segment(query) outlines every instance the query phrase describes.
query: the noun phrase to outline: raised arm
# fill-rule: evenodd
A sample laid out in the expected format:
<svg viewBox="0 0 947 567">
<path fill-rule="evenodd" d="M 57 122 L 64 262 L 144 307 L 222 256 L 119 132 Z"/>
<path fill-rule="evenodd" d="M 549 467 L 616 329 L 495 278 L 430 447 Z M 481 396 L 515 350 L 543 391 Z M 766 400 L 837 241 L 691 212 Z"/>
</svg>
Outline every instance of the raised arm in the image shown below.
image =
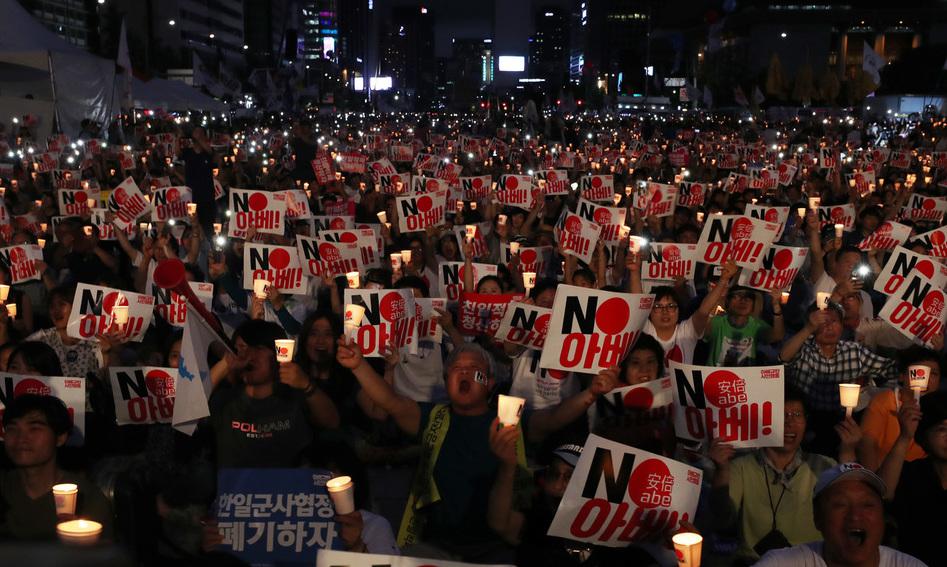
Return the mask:
<svg viewBox="0 0 947 567">
<path fill-rule="evenodd" d="M 732 279 L 739 269 L 733 260 L 729 260 L 723 265 L 720 278 L 715 286 L 708 293 L 703 300 L 698 308 L 691 317 L 691 321 L 698 336 L 702 336 L 712 313 L 726 293 L 729 288 Z"/>
<path fill-rule="evenodd" d="M 514 545 L 518 544 L 525 516 L 513 508 L 514 492 L 514 483 L 517 471 L 516 445 L 520 436 L 518 427 L 502 427 L 498 417 L 491 423 L 490 434 L 490 448 L 499 461 L 499 466 L 489 496 L 487 518 L 489 527 L 508 543 Z"/>
<path fill-rule="evenodd" d="M 620 385 L 618 378 L 619 371 L 617 367 L 613 367 L 601 371 L 592 381 L 588 388 L 564 400 L 559 404 L 551 408 L 534 412 L 530 417 L 527 430 L 529 441 L 534 442 L 542 441 L 550 434 L 561 429 L 574 421 L 585 413 L 590 406 L 594 404 L 598 397 L 612 390 Z"/>
<path fill-rule="evenodd" d="M 894 498 L 909 445 L 917 429 L 921 414 L 918 404 L 912 397 L 904 401 L 898 414 L 898 420 L 900 428 L 899 436 L 884 460 L 878 473 L 885 482 L 887 489 L 885 499 L 890 501 Z"/>
</svg>

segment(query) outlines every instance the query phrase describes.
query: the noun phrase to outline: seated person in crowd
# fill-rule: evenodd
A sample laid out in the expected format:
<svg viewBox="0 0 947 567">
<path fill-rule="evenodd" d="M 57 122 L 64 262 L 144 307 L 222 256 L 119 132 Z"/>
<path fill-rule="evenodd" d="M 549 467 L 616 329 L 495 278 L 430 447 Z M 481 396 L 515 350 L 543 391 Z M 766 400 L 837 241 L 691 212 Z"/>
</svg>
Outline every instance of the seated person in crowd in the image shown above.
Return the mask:
<svg viewBox="0 0 947 567">
<path fill-rule="evenodd" d="M 52 488 L 56 484 L 70 483 L 78 486 L 75 517 L 100 522 L 103 526 L 103 538 L 111 538 L 113 517 L 110 505 L 100 489 L 84 475 L 60 469 L 57 459 L 57 450 L 65 444 L 73 427 L 68 411 L 62 401 L 51 396 L 31 394 L 23 394 L 11 400 L 4 411 L 3 418 L 5 451 L 15 468 L 0 472 L 0 540 L 55 540 L 58 518 Z"/>
</svg>

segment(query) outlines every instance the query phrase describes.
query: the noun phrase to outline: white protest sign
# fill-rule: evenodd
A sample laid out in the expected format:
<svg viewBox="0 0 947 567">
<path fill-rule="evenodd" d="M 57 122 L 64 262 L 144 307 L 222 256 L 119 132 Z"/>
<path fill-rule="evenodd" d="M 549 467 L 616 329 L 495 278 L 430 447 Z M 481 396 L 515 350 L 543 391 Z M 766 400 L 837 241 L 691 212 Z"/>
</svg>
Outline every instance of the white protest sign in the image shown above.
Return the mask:
<svg viewBox="0 0 947 567">
<path fill-rule="evenodd" d="M 696 182 L 682 182 L 679 189 L 677 205 L 691 208 L 703 206 L 708 185 L 704 183 Z"/>
<path fill-rule="evenodd" d="M 285 202 L 286 210 L 286 218 L 293 221 L 311 219 L 313 215 L 305 192 L 300 190 L 287 190 L 274 192 L 274 197 Z"/>
<path fill-rule="evenodd" d="M 547 342 L 558 347 L 544 349 L 541 361 L 541 367 L 561 370 L 591 373 L 620 364 L 637 337 L 649 315 L 654 299 L 652 295 L 609 292 L 561 284 L 557 289 L 550 324 L 547 333 Z"/>
<path fill-rule="evenodd" d="M 407 173 L 390 173 L 388 174 L 380 174 L 378 177 L 378 184 L 381 193 L 388 194 L 398 194 L 403 192 L 412 186 L 412 176 Z"/>
<path fill-rule="evenodd" d="M 602 202 L 606 201 L 611 202 L 615 194 L 613 175 L 588 175 L 579 179 L 579 189 L 583 198 L 591 201 Z"/>
<path fill-rule="evenodd" d="M 568 172 L 564 170 L 559 170 L 552 169 L 548 170 L 542 170 L 535 172 L 534 176 L 537 182 L 542 181 L 541 186 L 545 195 L 551 196 L 560 195 L 565 195 L 569 194 L 570 188 Z"/>
<path fill-rule="evenodd" d="M 496 340 L 503 341 L 537 350 L 542 350 L 544 345 L 552 310 L 525 303 L 512 303 L 508 307 L 494 336 Z"/>
<path fill-rule="evenodd" d="M 782 236 L 790 211 L 790 207 L 777 207 L 748 204 L 745 210 L 745 214 L 750 217 L 779 225 L 779 229 L 775 238 L 774 242 L 778 241 Z"/>
<path fill-rule="evenodd" d="M 929 256 L 918 254 L 899 246 L 893 250 L 881 272 L 876 279 L 874 285 L 875 290 L 890 296 L 896 294 L 902 285 L 912 273 L 918 273 L 931 280 L 940 289 L 947 288 L 947 266 Z"/>
<path fill-rule="evenodd" d="M 447 195 L 447 190 L 438 190 L 433 192 L 421 194 L 414 194 L 396 197 L 399 225 L 399 229 L 402 233 L 423 232 L 430 228 L 444 225 Z"/>
<path fill-rule="evenodd" d="M 692 522 L 696 511 L 703 473 L 698 469 L 664 457 L 605 439 L 596 435 L 589 435 L 549 530 L 548 535 L 610 547 L 626 547 L 633 542 L 653 539 L 678 529 L 682 522 Z"/>
<path fill-rule="evenodd" d="M 82 216 L 88 213 L 89 209 L 88 200 L 94 200 L 94 205 L 98 206 L 100 195 L 100 191 L 96 189 L 96 191 L 83 189 L 57 189 L 58 208 L 62 216 Z"/>
<path fill-rule="evenodd" d="M 874 232 L 873 232 L 858 244 L 858 248 L 862 250 L 890 250 L 905 243 L 909 237 L 911 232 L 911 227 L 896 222 L 885 221 L 878 226 Z"/>
<path fill-rule="evenodd" d="M 820 227 L 824 227 L 828 225 L 843 224 L 845 232 L 850 232 L 854 230 L 855 224 L 856 211 L 853 204 L 844 204 L 842 205 L 820 206 L 817 211 L 818 217 L 820 221 Z"/>
<path fill-rule="evenodd" d="M 192 202 L 192 192 L 190 188 L 185 186 L 174 186 L 154 190 L 152 194 L 152 204 L 154 208 L 152 215 L 154 221 L 162 222 L 172 219 L 180 219 L 188 217 L 187 204 Z"/>
<path fill-rule="evenodd" d="M 302 236 L 297 236 L 297 252 L 303 269 L 304 275 L 322 277 L 337 277 L 353 271 L 362 272 L 361 265 L 362 254 L 357 242 L 333 242 L 324 240 L 320 238 L 310 238 Z"/>
<path fill-rule="evenodd" d="M 772 244 L 779 229 L 779 225 L 739 215 L 710 215 L 706 220 L 698 245 L 701 256 L 700 261 L 709 264 L 722 264 L 731 258 L 738 266 L 755 270 L 761 264 L 764 252 Z"/>
<path fill-rule="evenodd" d="M 344 305 L 355 304 L 365 308 L 364 315 L 354 337 L 354 341 L 359 347 L 365 357 L 383 357 L 382 352 L 392 348 L 405 349 L 401 352 L 417 353 L 418 334 L 417 315 L 413 293 L 409 290 L 374 290 L 346 288 L 344 292 Z"/>
<path fill-rule="evenodd" d="M 26 394 L 47 395 L 58 398 L 65 404 L 74 428 L 66 444 L 73 446 L 78 446 L 84 444 L 85 432 L 86 382 L 85 377 L 63 377 L 29 376 L 6 373 L 0 373 L 0 439 L 3 438 L 2 414 L 5 407 L 18 396 Z"/>
<path fill-rule="evenodd" d="M 165 423 L 171 423 L 175 396 L 175 381 L 178 377 L 178 370 L 173 368 L 149 367 L 109 367 L 109 373 L 117 421 L 118 425 Z"/>
<path fill-rule="evenodd" d="M 418 334 L 419 344 L 434 348 L 441 344 L 443 334 L 443 327 L 434 319 L 441 316 L 436 309 L 446 310 L 447 302 L 445 298 L 415 298 L 418 322 Z"/>
<path fill-rule="evenodd" d="M 763 291 L 780 289 L 788 291 L 803 265 L 809 249 L 805 247 L 792 247 L 773 245 L 764 255 L 760 268 L 754 271 L 742 270 L 739 276 L 738 284 L 744 286 Z"/>
<path fill-rule="evenodd" d="M 621 239 L 621 229 L 625 224 L 626 209 L 622 207 L 611 207 L 599 205 L 589 201 L 580 198 L 576 208 L 576 214 L 588 221 L 598 224 L 601 228 L 600 238 L 610 244 L 618 243 Z"/>
<path fill-rule="evenodd" d="M 651 242 L 642 251 L 641 278 L 665 282 L 673 282 L 681 277 L 691 281 L 694 277 L 697 263 L 700 257 L 696 244 L 665 243 Z"/>
<path fill-rule="evenodd" d="M 947 199 L 914 194 L 911 195 L 907 204 L 902 208 L 901 215 L 901 220 L 923 221 L 940 223 L 947 211 Z"/>
<path fill-rule="evenodd" d="M 457 301 L 464 288 L 465 262 L 443 262 L 438 266 L 439 286 L 439 295 L 451 302 Z M 498 272 L 497 265 L 491 264 L 472 263 L 473 271 L 472 277 L 475 288 L 480 280 L 486 276 L 496 276 Z"/>
<path fill-rule="evenodd" d="M 879 313 L 879 318 L 887 322 L 905 336 L 934 349 L 933 338 L 943 333 L 945 320 L 945 292 L 932 281 L 918 272 L 910 274 L 898 288 L 896 293 L 890 296 Z"/>
<path fill-rule="evenodd" d="M 231 214 L 228 237 L 233 238 L 245 238 L 249 228 L 254 227 L 258 233 L 283 234 L 286 211 L 286 205 L 285 200 L 278 200 L 272 192 L 231 188 L 229 198 L 229 203 Z"/>
<path fill-rule="evenodd" d="M 40 280 L 41 276 L 35 265 L 37 261 L 43 261 L 43 251 L 38 245 L 32 244 L 25 244 L 7 247 L 0 249 L 0 262 L 8 269 L 11 278 L 9 283 L 16 284 L 34 280 Z"/>
<path fill-rule="evenodd" d="M 737 448 L 778 447 L 783 446 L 784 410 L 784 366 L 722 368 L 686 365 L 671 361 L 669 365 L 675 402 L 674 421 L 676 435 L 680 438 L 708 442 L 716 438 Z"/>
<path fill-rule="evenodd" d="M 262 279 L 267 281 L 282 293 L 295 294 L 306 294 L 307 290 L 308 278 L 303 278 L 303 271 L 296 247 L 260 244 L 256 243 L 247 243 L 244 248 L 243 263 L 243 288 L 252 291 L 254 279 Z"/>
<path fill-rule="evenodd" d="M 140 342 L 148 328 L 153 316 L 154 299 L 152 296 L 105 287 L 80 283 L 76 290 L 67 326 L 67 336 L 83 340 L 89 340 L 116 330 L 121 331 L 123 337 L 132 342 Z M 128 306 L 128 319 L 125 325 L 119 326 L 114 320 L 114 310 L 115 306 Z"/>
<path fill-rule="evenodd" d="M 558 243 L 560 253 L 575 256 L 586 263 L 590 262 L 597 243 L 601 235 L 602 227 L 594 222 L 588 221 L 574 213 L 566 212 L 557 227 L 558 231 Z"/>
<path fill-rule="evenodd" d="M 643 186 L 635 191 L 634 206 L 637 210 L 642 211 L 642 216 L 647 217 L 651 216 L 658 217 L 664 217 L 672 215 L 677 201 L 678 193 L 678 187 L 672 185 L 653 182 L 648 182 Z"/>
<path fill-rule="evenodd" d="M 108 210 L 115 214 L 114 224 L 120 229 L 126 229 L 131 226 L 142 216 L 151 210 L 151 203 L 146 200 L 132 177 L 128 177 L 109 194 L 107 205 Z"/>
<path fill-rule="evenodd" d="M 486 175 L 471 177 L 460 177 L 458 182 L 463 193 L 463 199 L 469 201 L 478 201 L 489 196 L 492 182 L 491 176 Z"/>
</svg>

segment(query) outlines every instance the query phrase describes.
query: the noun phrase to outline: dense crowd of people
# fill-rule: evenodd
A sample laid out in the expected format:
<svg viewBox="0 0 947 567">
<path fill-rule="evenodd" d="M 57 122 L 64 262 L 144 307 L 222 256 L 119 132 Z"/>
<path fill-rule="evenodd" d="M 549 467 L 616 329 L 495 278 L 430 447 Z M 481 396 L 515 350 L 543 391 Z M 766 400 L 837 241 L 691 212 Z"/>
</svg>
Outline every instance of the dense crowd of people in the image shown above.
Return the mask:
<svg viewBox="0 0 947 567">
<path fill-rule="evenodd" d="M 125 143 L 104 143 L 91 126 L 75 139 L 35 140 L 27 127 L 4 132 L 0 237 L 4 248 L 40 243 L 43 255 L 28 268 L 0 253 L 0 284 L 11 285 L 0 319 L 0 375 L 67 377 L 85 381 L 84 432 L 74 443 L 74 410 L 48 389 L 3 387 L 3 468 L 0 472 L 0 538 L 19 542 L 56 539 L 55 483 L 76 483 L 81 494 L 76 514 L 103 523 L 103 539 L 123 545 L 143 565 L 228 562 L 214 517 L 216 472 L 224 468 L 320 467 L 355 479 L 357 512 L 336 516 L 345 550 L 515 565 L 677 565 L 668 534 L 614 549 L 546 535 L 590 433 L 686 463 L 705 471 L 697 515 L 673 529 L 703 534 L 703 565 L 911 566 L 940 564 L 935 516 L 947 492 L 947 395 L 940 387 L 944 329 L 912 340 L 878 316 L 888 297 L 873 286 L 895 249 L 870 245 L 877 229 L 893 221 L 911 228 L 902 248 L 942 263 L 938 242 L 917 237 L 942 225 L 947 183 L 947 124 L 935 117 L 877 123 L 822 115 L 780 122 L 721 116 L 548 116 L 537 129 L 489 116 L 352 114 L 317 118 L 266 117 L 240 123 L 198 116 L 143 116 L 127 127 Z M 80 340 L 69 329 L 80 283 L 152 295 L 157 265 L 175 257 L 185 263 L 187 281 L 212 284 L 208 305 L 231 350 L 210 358 L 206 417 L 185 433 L 166 423 L 118 425 L 110 367 L 181 367 L 182 325 L 159 312 L 139 342 L 112 326 Z M 654 296 L 641 333 L 616 365 L 588 375 L 543 368 L 538 350 L 468 331 L 456 309 L 464 294 L 521 294 L 530 305 L 552 309 L 561 285 Z M 785 366 L 783 445 L 746 450 L 721 442 L 695 443 L 676 438 L 671 411 L 640 417 L 632 407 L 617 413 L 603 402 L 610 391 L 667 377 L 670 362 L 721 367 Z M 655 280 L 642 270 L 655 243 L 696 245 L 709 218 L 782 208 L 778 245 L 808 249 L 806 260 L 788 281 L 765 289 L 747 284 L 734 260 L 698 264 L 693 273 Z M 246 284 L 245 242 L 295 246 L 297 239 L 336 229 L 371 230 L 376 262 L 358 263 L 358 285 L 323 257 L 318 277 L 304 272 L 303 294 L 270 285 L 261 296 Z M 343 326 L 347 287 L 406 290 L 416 298 L 443 299 L 430 319 L 443 332 L 411 349 L 384 348 L 384 356 L 368 357 Z M 561 244 L 565 213 L 576 212 L 587 174 L 612 175 L 614 192 L 603 205 L 625 211 L 619 237 L 598 239 L 587 259 Z M 247 226 L 241 238 L 230 236 L 230 190 L 295 191 L 307 200 L 309 215 L 285 218 L 280 235 Z M 413 192 L 413 184 L 384 185 L 394 172 L 445 181 L 450 198 L 440 223 L 403 233 L 395 198 Z M 116 225 L 117 188 L 130 177 L 145 197 L 165 187 L 188 187 L 196 208 L 161 222 L 153 212 Z M 534 189 L 525 203 L 512 204 L 495 183 L 510 175 L 529 175 Z M 496 415 L 499 393 L 527 399 L 519 426 L 503 427 Z M 59 192 L 81 189 L 100 197 L 73 216 L 66 213 Z M 679 188 L 669 212 L 653 214 L 654 185 Z M 461 262 L 460 297 L 448 297 L 441 266 Z M 851 415 L 840 405 L 838 384 L 861 384 L 861 395 Z M 930 381 L 919 397 L 909 386 L 908 367 L 930 367 Z M 854 212 L 843 232 L 818 207 L 846 205 Z M 912 196 L 931 197 L 938 215 L 910 215 Z M 278 363 L 275 340 L 296 338 L 294 360 Z M 465 188 L 459 178 L 490 176 L 484 191 Z M 527 263 L 516 250 L 539 250 L 545 261 Z M 554 184 L 543 172 L 565 172 L 569 182 Z"/>
</svg>

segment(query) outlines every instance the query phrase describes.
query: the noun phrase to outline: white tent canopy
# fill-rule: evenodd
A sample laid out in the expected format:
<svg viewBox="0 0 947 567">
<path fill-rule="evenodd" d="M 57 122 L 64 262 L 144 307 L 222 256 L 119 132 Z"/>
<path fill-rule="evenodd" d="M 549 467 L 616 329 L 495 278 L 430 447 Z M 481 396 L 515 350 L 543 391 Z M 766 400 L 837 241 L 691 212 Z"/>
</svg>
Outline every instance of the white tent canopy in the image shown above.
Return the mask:
<svg viewBox="0 0 947 567">
<path fill-rule="evenodd" d="M 154 78 L 146 82 L 133 77 L 132 90 L 135 108 L 156 109 L 160 108 L 170 111 L 179 111 L 192 110 L 222 112 L 227 111 L 227 105 L 208 96 L 183 82 Z"/>
<path fill-rule="evenodd" d="M 16 0 L 0 0 L 0 107 L 0 121 L 7 116 L 16 115 L 25 107 L 45 107 L 53 110 L 62 131 L 71 136 L 78 135 L 81 120 L 89 118 L 107 127 L 112 115 L 115 66 L 113 61 L 94 56 L 70 44 L 47 29 L 30 15 Z M 40 131 L 51 131 L 53 116 L 40 114 Z"/>
</svg>

